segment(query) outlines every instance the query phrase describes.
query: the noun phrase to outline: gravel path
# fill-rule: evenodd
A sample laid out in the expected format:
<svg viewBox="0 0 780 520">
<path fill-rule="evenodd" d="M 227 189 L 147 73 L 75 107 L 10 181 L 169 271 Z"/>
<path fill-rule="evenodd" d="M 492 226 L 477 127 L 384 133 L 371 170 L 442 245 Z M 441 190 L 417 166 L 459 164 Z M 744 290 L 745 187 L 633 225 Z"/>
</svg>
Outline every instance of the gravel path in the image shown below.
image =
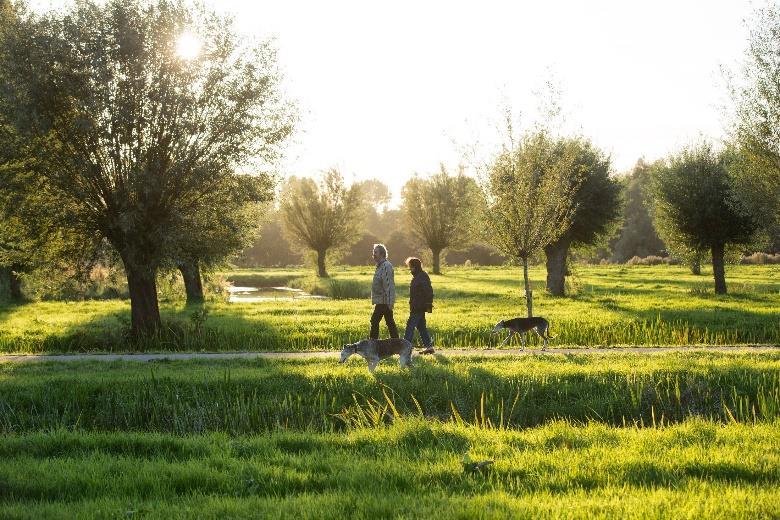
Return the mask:
<svg viewBox="0 0 780 520">
<path fill-rule="evenodd" d="M 217 359 L 251 359 L 255 358 L 274 359 L 338 359 L 339 351 L 314 351 L 312 352 L 235 352 L 213 353 L 155 353 L 133 354 L 75 354 L 53 355 L 0 355 L 0 362 L 20 363 L 25 362 L 113 361 L 132 361 L 145 362 L 162 360 Z M 774 346 L 712 346 L 690 347 L 626 347 L 604 348 L 550 348 L 545 351 L 537 349 L 528 349 L 521 351 L 514 349 L 473 349 L 437 350 L 435 355 L 449 356 L 503 356 L 560 354 L 564 355 L 575 354 L 616 354 L 620 353 L 639 354 L 677 352 L 702 352 L 706 351 L 723 352 L 780 352 L 780 345 Z"/>
</svg>

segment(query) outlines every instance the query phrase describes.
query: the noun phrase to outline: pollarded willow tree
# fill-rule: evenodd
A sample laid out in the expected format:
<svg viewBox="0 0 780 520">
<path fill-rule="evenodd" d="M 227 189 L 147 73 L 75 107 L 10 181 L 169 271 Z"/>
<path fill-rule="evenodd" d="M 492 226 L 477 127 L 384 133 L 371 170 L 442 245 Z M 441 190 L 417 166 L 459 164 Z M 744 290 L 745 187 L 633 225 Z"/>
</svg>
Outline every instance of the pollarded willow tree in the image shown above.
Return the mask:
<svg viewBox="0 0 780 520">
<path fill-rule="evenodd" d="M 524 135 L 517 144 L 513 143 L 501 151 L 489 167 L 483 183 L 484 205 L 483 209 L 485 237 L 503 254 L 520 262 L 523 267 L 525 294 L 528 317 L 532 316 L 533 300 L 528 273 L 528 260 L 548 245 L 557 241 L 569 227 L 576 208 L 574 198 L 579 184 L 578 177 L 571 173 L 577 171 L 577 150 L 566 140 L 553 138 L 543 130 Z"/>
<path fill-rule="evenodd" d="M 156 330 L 160 323 L 156 286 L 157 269 L 172 257 L 185 240 L 204 243 L 188 223 L 212 202 L 208 195 L 253 158 L 272 161 L 291 130 L 289 111 L 280 99 L 275 54 L 269 43 L 252 43 L 238 36 L 230 19 L 180 1 L 109 0 L 105 2 L 83 0 L 65 12 L 52 12 L 42 16 L 25 15 L 4 30 L 0 47 L 0 72 L 8 119 L 27 140 L 26 154 L 33 158 L 33 172 L 72 209 L 72 223 L 105 237 L 121 256 L 130 292 L 132 330 L 137 333 Z"/>
<path fill-rule="evenodd" d="M 773 243 L 780 243 L 780 79 L 780 6 L 775 2 L 771 2 L 756 11 L 750 32 L 748 46 L 740 80 L 733 89 L 736 115 L 733 128 L 733 137 L 740 150 L 739 160 L 731 166 L 738 187 L 737 194 L 740 200 L 759 220 L 764 230 L 771 234 Z"/>
<path fill-rule="evenodd" d="M 316 255 L 317 274 L 321 277 L 327 277 L 327 255 L 330 250 L 345 249 L 359 239 L 364 219 L 364 203 L 359 186 L 355 185 L 347 188 L 341 175 L 337 170 L 331 169 L 322 176 L 319 183 L 312 179 L 292 177 L 288 180 L 281 194 L 280 209 L 284 229 L 288 237 L 299 247 Z"/>
<path fill-rule="evenodd" d="M 556 149 L 559 153 L 575 155 L 570 172 L 570 182 L 574 188 L 573 195 L 574 211 L 569 225 L 558 239 L 544 247 L 547 271 L 547 289 L 552 295 L 561 296 L 565 295 L 565 278 L 568 271 L 567 261 L 570 248 L 592 245 L 606 238 L 613 231 L 621 213 L 621 187 L 617 180 L 610 177 L 610 160 L 604 153 L 594 147 L 589 141 L 580 138 L 562 139 Z"/>
<path fill-rule="evenodd" d="M 464 174 L 462 170 L 456 175 L 449 175 L 443 164 L 439 173 L 427 178 L 411 178 L 402 189 L 402 208 L 404 216 L 414 237 L 431 250 L 433 262 L 433 274 L 440 274 L 440 257 L 443 251 L 449 248 L 465 245 L 470 239 L 472 234 L 474 209 L 479 205 L 479 188 L 474 180 Z"/>
<path fill-rule="evenodd" d="M 715 293 L 726 294 L 725 267 L 724 254 L 728 245 L 748 245 L 753 241 L 758 227 L 752 215 L 745 211 L 742 205 L 738 203 L 728 171 L 730 161 L 734 160 L 728 152 L 716 153 L 709 143 L 701 142 L 669 157 L 664 165 L 656 169 L 652 185 L 654 213 L 654 221 L 662 236 L 672 236 L 676 242 L 683 244 L 693 251 L 710 251 L 712 259 Z"/>
<path fill-rule="evenodd" d="M 187 304 L 198 304 L 204 302 L 204 293 L 201 272 L 203 268 L 212 269 L 225 261 L 226 257 L 235 255 L 251 245 L 256 236 L 262 216 L 272 200 L 275 184 L 273 177 L 269 175 L 255 175 L 237 174 L 226 177 L 206 194 L 198 211 L 188 214 L 183 220 L 183 232 L 179 235 L 183 240 L 170 244 L 172 267 L 178 269 L 182 276 L 185 288 Z"/>
</svg>

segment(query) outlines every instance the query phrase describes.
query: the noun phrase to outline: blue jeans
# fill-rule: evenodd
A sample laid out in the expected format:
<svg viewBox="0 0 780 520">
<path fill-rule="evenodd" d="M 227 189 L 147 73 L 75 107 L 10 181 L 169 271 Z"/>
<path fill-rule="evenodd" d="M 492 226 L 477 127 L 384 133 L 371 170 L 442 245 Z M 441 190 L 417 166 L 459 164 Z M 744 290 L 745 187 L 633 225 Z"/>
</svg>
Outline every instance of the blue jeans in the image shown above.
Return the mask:
<svg viewBox="0 0 780 520">
<path fill-rule="evenodd" d="M 425 312 L 411 312 L 407 322 L 405 334 L 405 339 L 411 342 L 413 341 L 415 327 L 419 331 L 420 337 L 425 348 L 431 347 L 432 343 L 430 335 L 427 329 L 426 323 Z"/>
</svg>

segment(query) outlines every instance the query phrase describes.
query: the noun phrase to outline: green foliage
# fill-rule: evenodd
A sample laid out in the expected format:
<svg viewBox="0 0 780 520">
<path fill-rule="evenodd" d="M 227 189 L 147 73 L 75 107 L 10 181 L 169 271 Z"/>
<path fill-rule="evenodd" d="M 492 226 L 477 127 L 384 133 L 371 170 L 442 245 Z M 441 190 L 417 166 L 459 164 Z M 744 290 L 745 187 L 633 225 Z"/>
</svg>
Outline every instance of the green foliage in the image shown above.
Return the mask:
<svg viewBox="0 0 780 520">
<path fill-rule="evenodd" d="M 643 257 L 660 255 L 665 249 L 663 241 L 659 238 L 648 209 L 649 191 L 653 165 L 639 160 L 628 177 L 623 179 L 623 197 L 625 201 L 623 206 L 622 227 L 618 236 L 611 244 L 612 260 L 618 263 L 623 263 L 636 256 Z"/>
<path fill-rule="evenodd" d="M 735 104 L 734 137 L 740 151 L 740 162 L 734 164 L 733 170 L 739 186 L 740 202 L 749 208 L 760 219 L 765 230 L 772 235 L 772 239 L 776 244 L 780 237 L 780 150 L 780 83 L 777 78 L 780 73 L 780 41 L 777 36 L 780 29 L 780 6 L 775 2 L 768 2 L 764 7 L 757 9 L 753 18 L 744 62 L 740 80 L 732 89 Z"/>
<path fill-rule="evenodd" d="M 706 250 L 711 252 L 714 267 L 716 292 L 725 293 L 726 289 L 723 268 L 725 248 L 730 245 L 747 245 L 755 240 L 757 226 L 754 218 L 737 200 L 732 181 L 728 173 L 729 163 L 734 156 L 726 150 L 717 154 L 709 143 L 703 142 L 669 157 L 665 164 L 659 165 L 655 173 L 652 186 L 653 196 L 654 221 L 659 233 L 670 247 L 676 247 L 683 258 L 700 257 Z"/>
<path fill-rule="evenodd" d="M 485 180 L 485 195 L 484 216 L 487 225 L 486 238 L 508 257 L 520 260 L 527 260 L 545 246 L 559 239 L 571 223 L 574 211 L 573 199 L 581 179 L 571 174 L 580 170 L 576 165 L 578 151 L 572 142 L 555 139 L 543 132 L 524 135 L 516 146 L 505 149 L 494 161 Z"/>
<path fill-rule="evenodd" d="M 57 221 L 61 229 L 73 228 L 107 239 L 123 259 L 134 309 L 132 326 L 138 331 L 156 327 L 160 322 L 154 292 L 155 270 L 192 239 L 192 229 L 220 211 L 228 211 L 241 205 L 216 208 L 209 206 L 228 200 L 240 190 L 231 189 L 234 170 L 255 160 L 273 161 L 291 128 L 291 116 L 279 96 L 274 52 L 268 43 L 249 44 L 238 37 L 229 18 L 178 2 L 143 2 L 139 0 L 114 0 L 107 2 L 79 2 L 67 11 L 21 17 L 4 33 L 0 52 L 0 73 L 3 79 L 2 104 L 4 115 L 26 141 L 24 153 L 37 180 L 55 195 L 40 210 L 51 219 L 68 209 L 68 218 Z M 177 40 L 185 30 L 197 34 L 203 45 L 200 55 L 187 60 L 176 53 Z"/>
<path fill-rule="evenodd" d="M 467 244 L 473 235 L 473 215 L 479 201 L 479 190 L 476 182 L 461 171 L 455 176 L 449 175 L 442 164 L 441 171 L 427 179 L 412 177 L 402 188 L 402 207 L 406 222 L 415 238 L 431 250 L 433 257 L 433 274 L 439 274 L 440 253 L 447 248 L 455 248 Z"/>
<path fill-rule="evenodd" d="M 358 239 L 364 216 L 364 203 L 359 186 L 354 185 L 347 190 L 342 176 L 337 170 L 333 169 L 325 173 L 318 184 L 313 179 L 291 177 L 287 182 L 281 194 L 280 210 L 285 231 L 291 240 L 300 247 L 315 254 L 319 276 L 326 277 L 326 255 L 329 250 L 346 248 Z"/>
</svg>

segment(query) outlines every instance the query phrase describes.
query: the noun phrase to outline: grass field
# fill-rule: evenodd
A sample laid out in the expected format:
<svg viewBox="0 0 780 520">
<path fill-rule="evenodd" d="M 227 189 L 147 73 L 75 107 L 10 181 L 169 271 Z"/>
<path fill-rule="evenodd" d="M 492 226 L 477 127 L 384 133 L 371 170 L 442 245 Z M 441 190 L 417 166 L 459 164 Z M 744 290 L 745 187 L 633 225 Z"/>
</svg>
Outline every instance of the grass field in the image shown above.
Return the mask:
<svg viewBox="0 0 780 520">
<path fill-rule="evenodd" d="M 569 355 L 420 357 L 411 370 L 400 370 L 396 360 L 384 361 L 372 376 L 359 358 L 340 366 L 331 359 L 122 362 L 0 363 L 0 518 L 751 518 L 778 518 L 780 497 L 780 352 L 665 352 L 654 354 L 586 353 Z M 38 302 L 0 308 L 0 352 L 307 350 L 340 348 L 344 342 L 366 336 L 371 307 L 365 296 L 372 272 L 367 268 L 335 271 L 332 280 L 318 281 L 301 270 L 239 271 L 226 274 L 237 285 L 298 287 L 335 297 L 328 300 L 281 300 L 253 303 L 209 302 L 205 323 L 200 310 L 169 302 L 163 304 L 165 330 L 157 337 L 136 342 L 128 336 L 129 307 L 126 301 Z M 536 312 L 550 318 L 556 345 L 780 344 L 780 290 L 776 268 L 759 266 L 729 268 L 730 295 L 713 296 L 708 277 L 695 277 L 678 267 L 606 266 L 576 268 L 570 297 L 554 299 L 542 291 L 544 270 L 533 269 Z M 518 269 L 452 269 L 433 279 L 437 299 L 430 323 L 440 348 L 496 345 L 489 328 L 499 319 L 524 314 Z M 398 271 L 398 321 L 403 323 L 409 274 Z M 474 472 L 472 464 L 486 460 L 494 463 Z"/>
<path fill-rule="evenodd" d="M 410 372 L 384 361 L 373 378 L 357 360 L 340 366 L 328 360 L 287 361 L 175 361 L 155 363 L 0 364 L 0 518 L 214 518 L 235 517 L 290 518 L 776 518 L 780 490 L 780 353 L 667 353 L 650 355 L 589 355 L 421 360 Z M 480 472 L 463 462 L 495 461 Z"/>
<path fill-rule="evenodd" d="M 139 343 L 128 340 L 129 306 L 127 301 L 40 302 L 0 307 L 0 352 L 162 351 L 299 350 L 338 349 L 346 342 L 367 336 L 371 304 L 365 296 L 373 271 L 368 267 L 334 270 L 331 281 L 315 281 L 303 270 L 236 271 L 224 274 L 237 285 L 263 286 L 290 285 L 332 294 L 343 299 L 238 303 L 212 302 L 207 305 L 208 317 L 200 329 L 192 318 L 197 310 L 175 303 L 163 303 L 162 310 L 167 329 L 157 338 Z M 544 292 L 544 269 L 535 267 L 531 272 L 535 297 L 535 313 L 550 319 L 556 346 L 780 344 L 780 271 L 777 266 L 732 266 L 727 271 L 730 295 L 714 296 L 710 274 L 694 276 L 680 266 L 576 266 L 571 281 L 571 296 L 555 299 Z M 525 314 L 520 271 L 512 268 L 449 268 L 443 276 L 432 276 L 436 297 L 434 312 L 428 320 L 438 346 L 454 348 L 495 345 L 502 340 L 488 332 L 499 319 Z M 409 274 L 404 268 L 396 271 L 397 296 L 396 319 L 402 327 L 406 323 Z"/>
<path fill-rule="evenodd" d="M 694 416 L 721 422 L 766 422 L 780 419 L 780 353 L 751 354 L 671 353 L 645 356 L 615 354 L 564 356 L 483 358 L 473 357 L 419 359 L 412 371 L 401 370 L 392 359 L 379 364 L 376 378 L 366 370 L 364 362 L 354 359 L 341 366 L 332 360 L 170 361 L 147 364 L 132 362 L 78 362 L 66 364 L 0 364 L 0 433 L 61 429 L 159 431 L 180 434 L 211 432 L 243 434 L 280 429 L 334 431 L 393 423 L 395 417 L 419 417 L 495 428 L 536 426 L 560 418 L 585 423 L 593 420 L 612 425 L 662 426 Z"/>
<path fill-rule="evenodd" d="M 773 518 L 780 502 L 780 425 L 719 425 L 696 419 L 664 429 L 611 428 L 600 425 L 574 426 L 561 421 L 525 431 L 502 431 L 409 420 L 385 428 L 338 434 L 281 432 L 233 438 L 215 434 L 183 437 L 144 433 L 80 434 L 63 431 L 4 436 L 0 441 L 3 463 L 0 467 L 0 516 L 7 518 L 221 518 L 232 517 L 273 518 L 726 518 Z M 495 463 L 484 473 L 464 472 L 463 458 L 466 453 L 475 460 L 493 459 Z"/>
</svg>

